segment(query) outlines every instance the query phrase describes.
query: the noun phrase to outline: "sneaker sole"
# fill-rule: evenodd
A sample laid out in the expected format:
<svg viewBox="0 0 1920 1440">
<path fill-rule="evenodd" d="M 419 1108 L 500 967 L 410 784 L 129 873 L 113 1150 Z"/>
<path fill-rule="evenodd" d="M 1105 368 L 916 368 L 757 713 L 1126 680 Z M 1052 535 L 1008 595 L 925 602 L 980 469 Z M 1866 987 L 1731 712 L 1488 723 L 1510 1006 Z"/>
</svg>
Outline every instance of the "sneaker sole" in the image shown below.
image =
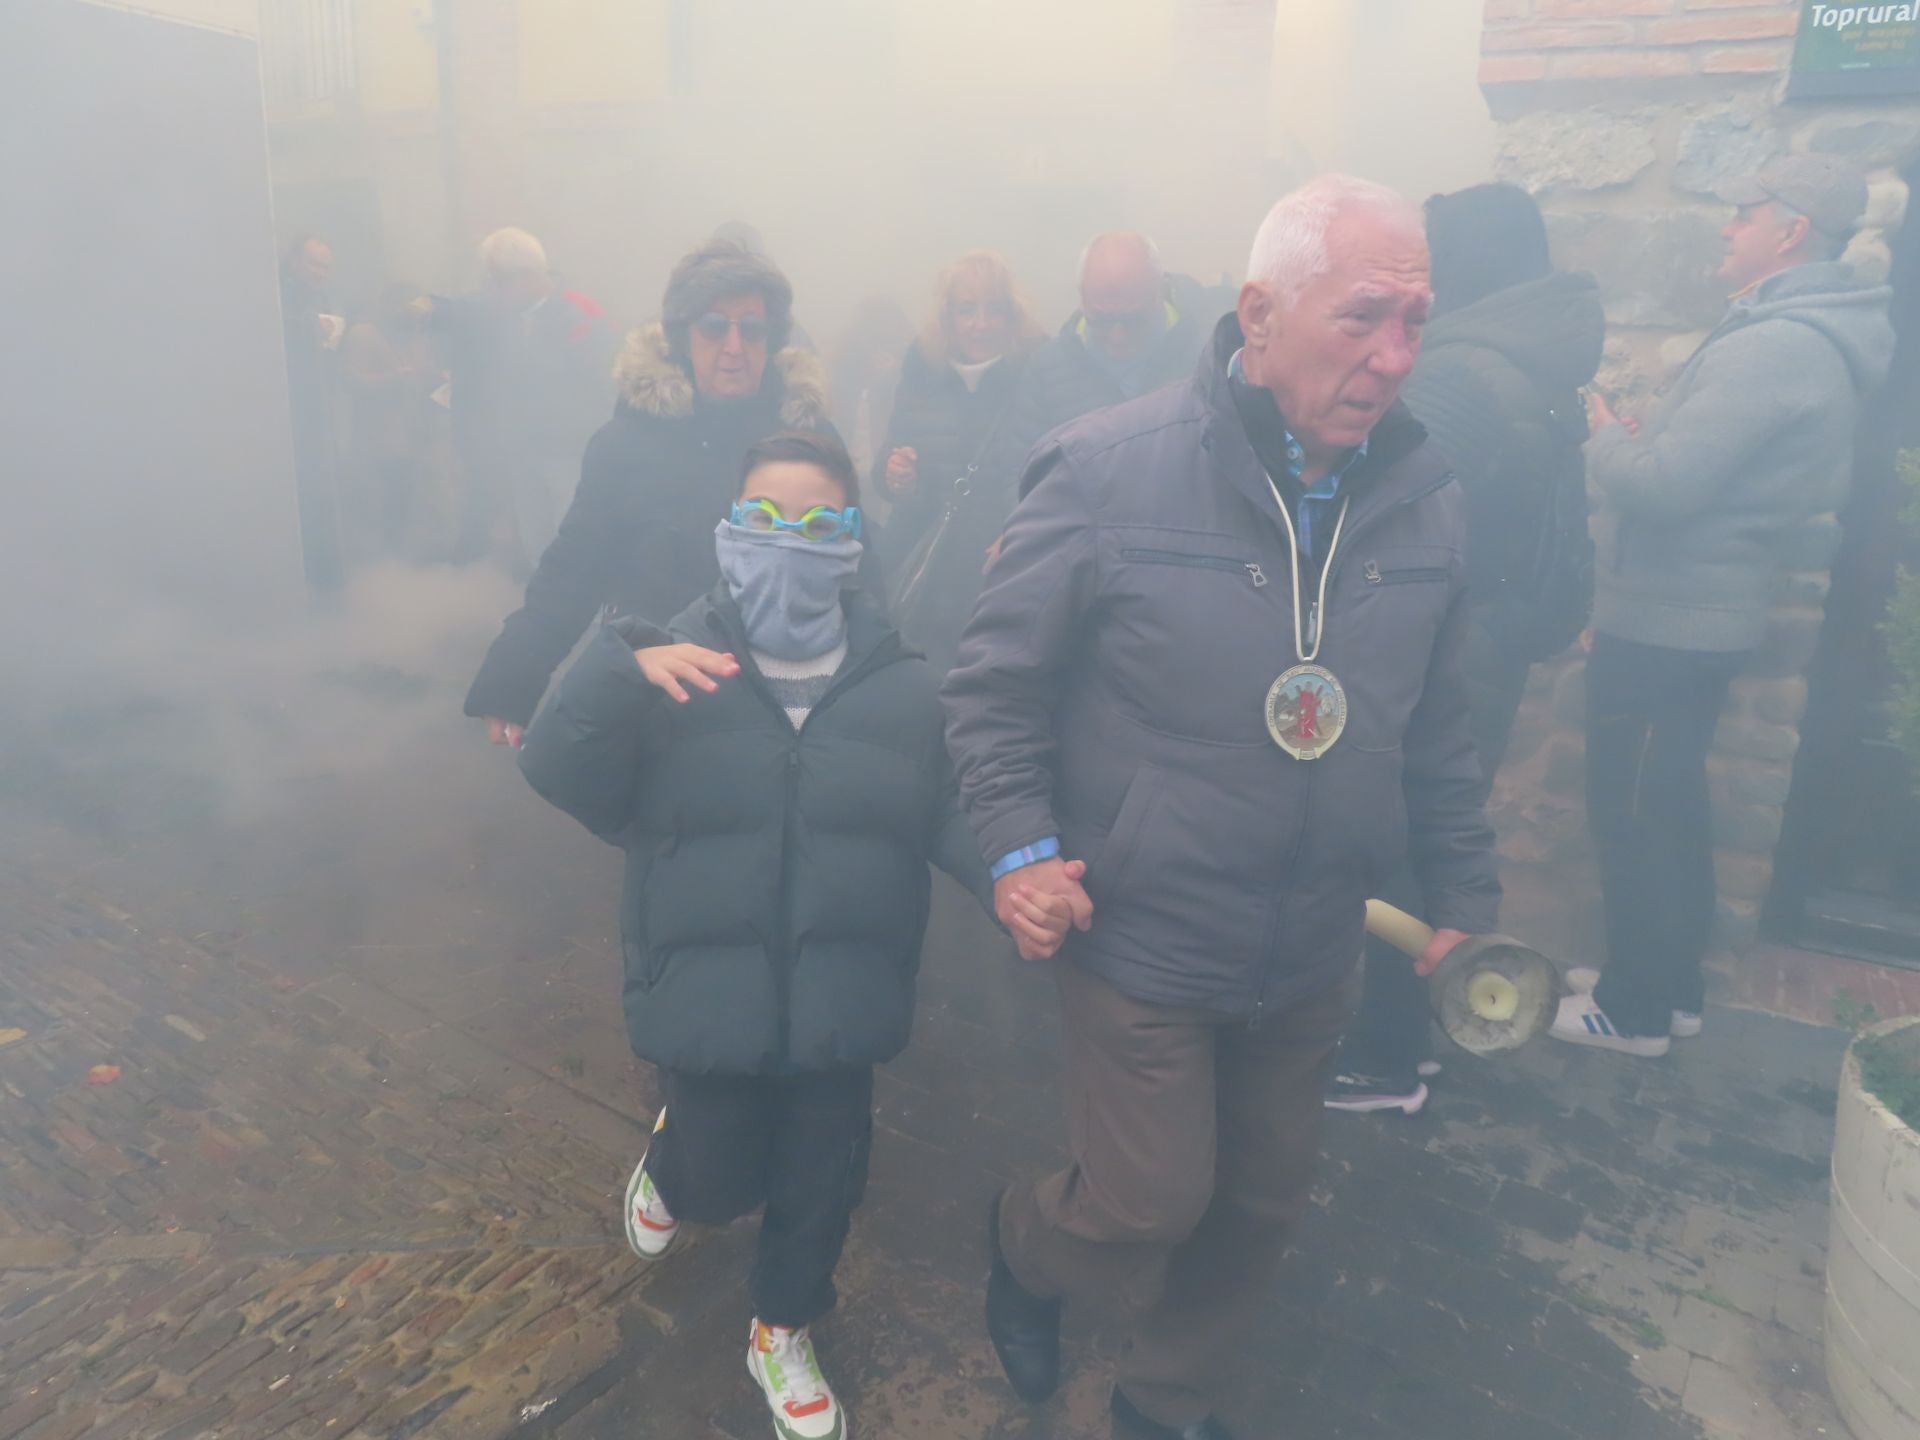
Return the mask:
<svg viewBox="0 0 1920 1440">
<path fill-rule="evenodd" d="M 1551 1027 L 1548 1033 L 1555 1039 L 1567 1043 L 1631 1055 L 1640 1058 L 1660 1058 L 1670 1053 L 1670 1037 L 1630 1037 L 1597 1035 L 1585 1031 L 1573 1032 Z"/>
<path fill-rule="evenodd" d="M 1677 1011 L 1670 1025 L 1670 1037 L 1686 1039 L 1696 1038 L 1703 1032 L 1703 1018 L 1697 1014 L 1684 1015 Z"/>
<path fill-rule="evenodd" d="M 1402 1096 L 1372 1096 L 1347 1099 L 1328 1099 L 1324 1102 L 1327 1109 L 1351 1113 L 1375 1113 L 1398 1110 L 1408 1116 L 1415 1115 L 1423 1109 L 1430 1097 L 1430 1091 L 1424 1083 L 1409 1094 Z"/>
<path fill-rule="evenodd" d="M 840 1410 L 834 1429 L 818 1436 L 809 1436 L 789 1426 L 773 1413 L 769 1401 L 769 1414 L 779 1440 L 851 1440 L 851 1427 L 844 1407 Z M 767 1387 L 755 1351 L 750 1349 L 747 1362 L 749 1373 L 762 1391 L 763 1399 L 767 1397 Z"/>
</svg>

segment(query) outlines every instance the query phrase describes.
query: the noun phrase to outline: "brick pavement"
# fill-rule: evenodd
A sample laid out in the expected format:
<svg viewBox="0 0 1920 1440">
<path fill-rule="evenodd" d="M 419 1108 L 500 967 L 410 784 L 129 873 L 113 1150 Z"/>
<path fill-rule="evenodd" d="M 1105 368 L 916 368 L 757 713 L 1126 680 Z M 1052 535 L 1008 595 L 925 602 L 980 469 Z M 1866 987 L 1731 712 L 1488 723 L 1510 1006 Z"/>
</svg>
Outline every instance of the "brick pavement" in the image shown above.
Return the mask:
<svg viewBox="0 0 1920 1440">
<path fill-rule="evenodd" d="M 1769 1440 L 1845 1434 L 1824 1390 L 1820 1343 L 1826 1157 L 1841 1036 L 1781 1020 L 1716 1008 L 1703 1038 L 1654 1063 L 1541 1046 L 1498 1064 L 1453 1057 L 1430 1112 L 1412 1121 L 1333 1116 L 1316 1209 L 1258 1330 L 1266 1355 L 1230 1409 L 1243 1434 L 1389 1440 Z M 999 1380 L 979 1326 L 982 1204 L 1000 1179 L 1051 1163 L 1060 1153 L 1050 1045 L 1051 997 L 1044 983 L 976 963 L 978 930 L 949 903 L 928 962 L 925 1012 L 915 1045 L 883 1081 L 873 1189 L 849 1250 L 841 1310 L 819 1329 L 821 1349 L 864 1435 L 1101 1438 L 1114 1337 L 1096 1328 L 1078 1333 L 1074 1374 L 1060 1402 L 1028 1412 Z M 766 1432 L 756 1396 L 739 1371 L 746 1316 L 738 1291 L 750 1234 L 741 1226 L 691 1259 L 689 1284 L 734 1292 L 705 1316 L 621 1354 L 556 1407 L 537 1433 L 576 1440 L 646 1435 L 748 1440 Z"/>
<path fill-rule="evenodd" d="M 0 1048 L 0 1440 L 70 1436 L 656 1437 L 745 1440 L 766 1428 L 741 1363 L 746 1226 L 719 1233 L 646 1273 L 618 1245 L 613 1207 L 651 1107 L 647 1076 L 623 1047 L 611 940 L 616 857 L 531 800 L 500 762 L 448 725 L 375 772 L 294 777 L 283 800 L 241 821 L 193 810 L 190 787 L 117 771 L 142 805 L 88 792 L 84 774 L 35 768 L 32 806 L 7 809 L 0 900 L 0 1028 L 26 1032 Z M 1425 1440 L 1809 1436 L 1841 1433 L 1820 1386 L 1819 1337 L 1826 1156 L 1840 1036 L 1763 1016 L 1715 1010 L 1706 1036 L 1651 1064 L 1543 1047 L 1496 1066 L 1455 1059 L 1432 1114 L 1406 1124 L 1339 1117 L 1313 1221 L 1262 1326 L 1272 1355 L 1234 1404 L 1241 1421 L 1267 1413 L 1281 1433 Z M 943 890 L 916 1045 L 882 1076 L 876 1176 L 846 1263 L 844 1307 L 820 1334 L 865 1436 L 1100 1436 L 1112 1336 L 1083 1330 L 1064 1401 L 1031 1413 L 999 1381 L 978 1325 L 981 1208 L 996 1182 L 1059 1156 L 1048 989 L 1004 959 L 980 922 Z M 19 745 L 0 765 L 0 793 L 23 772 Z M 84 1083 L 97 1064 L 122 1067 L 114 1084 Z"/>
<path fill-rule="evenodd" d="M 0 1354 L 6 1357 L 0 1437 L 503 1434 L 543 1386 L 599 1361 L 617 1344 L 619 1316 L 649 1315 L 645 1277 L 617 1237 L 617 1189 L 636 1130 L 389 995 L 367 994 L 342 978 L 307 984 L 279 974 L 218 939 L 160 932 L 115 905 L 36 872 L 5 901 L 9 963 L 0 975 L 0 1018 L 25 1033 L 0 1051 Z M 88 1083 L 96 1065 L 120 1067 L 110 1084 Z"/>
</svg>

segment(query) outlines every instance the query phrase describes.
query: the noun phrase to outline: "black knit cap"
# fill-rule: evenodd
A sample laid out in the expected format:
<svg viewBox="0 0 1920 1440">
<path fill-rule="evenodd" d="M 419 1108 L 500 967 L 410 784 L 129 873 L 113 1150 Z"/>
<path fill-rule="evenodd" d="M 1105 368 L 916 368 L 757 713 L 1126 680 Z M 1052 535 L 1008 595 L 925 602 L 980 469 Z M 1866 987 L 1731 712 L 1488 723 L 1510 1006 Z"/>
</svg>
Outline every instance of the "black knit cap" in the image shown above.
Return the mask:
<svg viewBox="0 0 1920 1440">
<path fill-rule="evenodd" d="M 1539 206 L 1525 190 L 1508 183 L 1490 183 L 1431 197 L 1424 205 L 1436 314 L 1462 308 L 1502 289 L 1549 275 L 1552 267 L 1546 227 Z"/>
</svg>

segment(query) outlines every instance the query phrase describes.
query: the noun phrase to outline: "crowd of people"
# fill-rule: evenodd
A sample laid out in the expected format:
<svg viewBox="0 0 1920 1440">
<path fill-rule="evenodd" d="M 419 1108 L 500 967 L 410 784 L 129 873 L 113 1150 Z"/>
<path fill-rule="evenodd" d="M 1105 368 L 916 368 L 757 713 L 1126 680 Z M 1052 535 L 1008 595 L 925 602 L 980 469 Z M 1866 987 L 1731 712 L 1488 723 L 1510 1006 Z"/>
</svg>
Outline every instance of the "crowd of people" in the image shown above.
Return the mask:
<svg viewBox="0 0 1920 1440">
<path fill-rule="evenodd" d="M 404 282 L 389 284 L 361 316 L 349 317 L 332 293 L 333 249 L 323 238 L 302 235 L 289 247 L 282 273 L 282 303 L 299 515 L 308 587 L 320 599 L 337 595 L 355 565 L 375 560 L 469 563 L 489 559 L 524 574 L 550 543 L 576 486 L 583 447 L 610 411 L 616 334 L 598 302 L 559 283 L 537 238 L 520 229 L 494 231 L 479 247 L 482 289 L 470 296 L 440 298 Z"/>
<path fill-rule="evenodd" d="M 1698 1032 L 1714 884 L 1705 759 L 1728 688 L 1762 638 L 1786 536 L 1843 495 L 1857 416 L 1892 358 L 1887 290 L 1859 281 L 1840 257 L 1867 204 L 1863 179 L 1832 158 L 1783 159 L 1726 196 L 1726 316 L 1674 378 L 1629 414 L 1595 388 L 1607 326 L 1595 281 L 1556 269 L 1536 202 L 1499 183 L 1413 203 L 1374 184 L 1325 176 L 1279 201 L 1256 233 L 1241 288 L 1214 292 L 1169 271 L 1146 236 L 1115 231 L 1085 246 L 1076 313 L 1048 336 L 999 255 L 958 256 L 918 334 L 884 304 L 862 308 L 832 366 L 795 330 L 792 286 L 749 236 L 717 235 L 674 267 L 656 321 L 628 335 L 601 406 L 603 316 L 552 281 L 531 236 L 487 241 L 488 294 L 460 302 L 392 294 L 384 329 L 352 347 L 365 375 L 392 378 L 368 429 L 404 449 L 397 394 L 428 393 L 427 340 L 445 344 L 456 442 L 470 473 L 461 555 L 509 533 L 532 569 L 524 600 L 488 652 L 465 704 L 544 796 L 626 852 L 624 1013 L 635 1052 L 661 1069 L 665 1107 L 626 1192 L 625 1227 L 636 1254 L 658 1261 L 682 1230 L 763 1209 L 747 1362 L 784 1440 L 843 1438 L 848 1421 L 811 1345 L 869 1163 L 872 1070 L 908 1043 L 932 862 L 968 888 L 1059 987 L 1070 1159 L 1060 1172 L 989 1196 L 987 1329 L 1010 1383 L 1037 1404 L 1060 1385 L 1063 1306 L 1121 1307 L 1133 1324 L 1111 1403 L 1120 1435 L 1223 1440 L 1216 1404 L 1306 1199 L 1323 1109 L 1418 1112 L 1437 1072 L 1424 981 L 1463 938 L 1495 929 L 1501 895 L 1486 803 L 1533 665 L 1587 649 L 1588 795 L 1607 921 L 1605 968 L 1569 974 L 1553 1037 L 1645 1059 Z M 1417 960 L 1365 946 L 1364 902 L 1377 894 L 1426 917 L 1435 937 Z M 288 339 L 326 350 L 318 311 Z M 549 698 L 554 671 L 593 632 Z"/>
</svg>

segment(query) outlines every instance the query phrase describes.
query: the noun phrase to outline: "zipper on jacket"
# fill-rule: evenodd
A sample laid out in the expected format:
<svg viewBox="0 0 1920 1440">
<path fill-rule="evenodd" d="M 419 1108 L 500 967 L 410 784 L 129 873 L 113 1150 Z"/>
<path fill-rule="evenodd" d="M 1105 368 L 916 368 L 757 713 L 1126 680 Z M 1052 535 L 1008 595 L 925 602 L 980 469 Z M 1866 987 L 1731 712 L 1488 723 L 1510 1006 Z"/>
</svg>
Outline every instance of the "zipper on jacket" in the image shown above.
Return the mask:
<svg viewBox="0 0 1920 1440">
<path fill-rule="evenodd" d="M 1255 588 L 1262 588 L 1269 582 L 1259 563 L 1239 561 L 1226 556 L 1206 556 L 1167 550 L 1130 548 L 1121 550 L 1121 559 L 1128 561 L 1209 569 L 1228 573 L 1245 571 Z"/>
<path fill-rule="evenodd" d="M 1365 532 L 1367 526 L 1376 524 L 1387 515 L 1424 499 L 1456 480 L 1450 470 L 1440 479 L 1420 490 L 1393 502 L 1366 518 L 1350 533 L 1334 558 L 1334 573 L 1327 577 L 1329 585 L 1337 578 L 1340 564 L 1345 563 L 1354 539 Z M 1377 562 L 1368 561 L 1363 573 L 1369 583 L 1377 583 L 1372 578 L 1372 572 L 1378 570 Z M 1380 572 L 1383 584 L 1387 575 L 1401 572 Z M 1442 568 L 1440 572 L 1444 577 L 1448 572 Z"/>
<path fill-rule="evenodd" d="M 742 666 L 742 676 L 783 727 L 793 732 L 786 753 L 783 779 L 785 800 L 780 861 L 778 920 L 780 934 L 775 966 L 777 1044 L 781 1063 L 792 1063 L 790 1043 L 792 975 L 798 960 L 794 942 L 794 849 L 797 832 L 797 806 L 801 740 L 816 717 L 846 690 L 873 674 L 910 656 L 896 645 L 889 654 L 875 649 L 837 678 L 797 730 L 752 666 Z M 728 644 L 744 652 L 745 636 L 728 634 Z"/>
<path fill-rule="evenodd" d="M 779 892 L 780 954 L 775 969 L 777 1043 L 781 1062 L 789 1066 L 793 1059 L 790 1043 L 790 1023 L 792 976 L 797 963 L 794 941 L 795 927 L 792 914 L 794 900 L 793 851 L 797 836 L 797 795 L 800 764 L 798 732 L 787 751 L 784 772 L 785 805 L 783 818 Z"/>
<path fill-rule="evenodd" d="M 1450 573 L 1445 567 L 1416 567 L 1382 570 L 1376 561 L 1365 561 L 1364 576 L 1367 585 L 1388 585 L 1445 581 Z"/>
</svg>

